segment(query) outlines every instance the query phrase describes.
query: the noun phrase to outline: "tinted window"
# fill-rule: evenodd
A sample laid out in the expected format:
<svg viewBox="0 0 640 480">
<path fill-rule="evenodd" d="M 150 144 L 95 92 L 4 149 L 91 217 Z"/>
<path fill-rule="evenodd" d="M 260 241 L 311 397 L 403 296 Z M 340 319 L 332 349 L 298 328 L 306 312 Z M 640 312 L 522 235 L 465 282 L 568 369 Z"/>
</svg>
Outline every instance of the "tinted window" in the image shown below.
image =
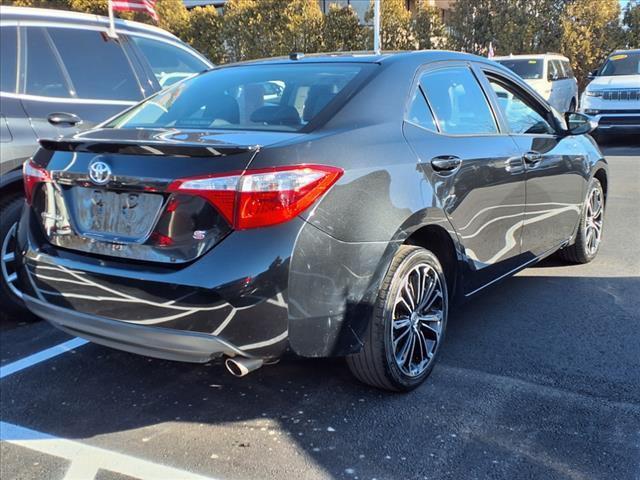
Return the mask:
<svg viewBox="0 0 640 480">
<path fill-rule="evenodd" d="M 514 72 L 524 79 L 539 79 L 543 78 L 543 61 L 539 59 L 510 59 L 508 60 L 498 60 L 498 62 Z"/>
<path fill-rule="evenodd" d="M 264 65 L 221 68 L 192 78 L 164 90 L 115 120 L 109 125 L 116 128 L 159 127 L 270 130 L 293 131 L 299 130 L 316 117 L 366 66 L 359 64 L 298 64 L 294 65 Z"/>
<path fill-rule="evenodd" d="M 521 134 L 548 134 L 555 133 L 553 129 L 543 116 L 539 113 L 513 88 L 491 79 L 490 83 L 497 96 L 500 105 L 512 133 Z"/>
<path fill-rule="evenodd" d="M 198 58 L 184 50 L 166 43 L 136 36 L 131 36 L 133 42 L 139 47 L 150 66 L 159 83 L 162 87 L 166 87 L 193 74 L 208 69 L 208 65 Z"/>
<path fill-rule="evenodd" d="M 67 98 L 71 96 L 69 90 L 68 85 L 54 53 L 51 47 L 50 40 L 43 28 L 27 28 L 26 54 L 27 58 L 24 74 L 25 90 L 27 94 L 44 96 L 61 97 Z"/>
<path fill-rule="evenodd" d="M 635 75 L 640 74 L 640 53 L 629 52 L 627 53 L 621 53 L 615 54 L 609 57 L 601 70 L 600 75 L 603 76 L 630 75 Z"/>
<path fill-rule="evenodd" d="M 409 106 L 409 110 L 407 114 L 407 121 L 433 131 L 437 131 L 435 121 L 424 96 L 420 88 L 416 88 L 411 102 Z"/>
<path fill-rule="evenodd" d="M 50 28 L 48 31 L 69 75 L 77 97 L 91 99 L 124 100 L 137 100 L 141 98 L 141 92 L 128 60 L 119 44 L 102 32 L 86 30 L 57 28 Z"/>
<path fill-rule="evenodd" d="M 9 92 L 15 92 L 16 88 L 16 64 L 17 42 L 17 27 L 2 27 L 0 30 L 0 91 Z"/>
<path fill-rule="evenodd" d="M 459 67 L 439 70 L 427 73 L 421 78 L 420 82 L 432 108 L 441 131 L 446 133 L 457 134 L 473 134 L 496 133 L 497 129 L 494 118 L 483 92 L 474 76 L 468 68 Z"/>
</svg>

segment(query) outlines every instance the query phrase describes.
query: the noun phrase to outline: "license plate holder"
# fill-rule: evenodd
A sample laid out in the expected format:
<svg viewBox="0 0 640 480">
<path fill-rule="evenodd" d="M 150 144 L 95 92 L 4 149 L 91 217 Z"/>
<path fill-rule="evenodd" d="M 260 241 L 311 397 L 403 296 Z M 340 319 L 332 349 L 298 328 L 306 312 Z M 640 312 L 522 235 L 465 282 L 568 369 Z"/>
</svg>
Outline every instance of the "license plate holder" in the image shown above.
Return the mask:
<svg viewBox="0 0 640 480">
<path fill-rule="evenodd" d="M 72 202 L 76 229 L 80 235 L 113 242 L 132 243 L 143 243 L 151 233 L 158 219 L 163 203 L 163 196 L 159 194 L 140 192 L 120 192 L 97 188 L 83 187 L 76 186 L 71 189 Z"/>
</svg>

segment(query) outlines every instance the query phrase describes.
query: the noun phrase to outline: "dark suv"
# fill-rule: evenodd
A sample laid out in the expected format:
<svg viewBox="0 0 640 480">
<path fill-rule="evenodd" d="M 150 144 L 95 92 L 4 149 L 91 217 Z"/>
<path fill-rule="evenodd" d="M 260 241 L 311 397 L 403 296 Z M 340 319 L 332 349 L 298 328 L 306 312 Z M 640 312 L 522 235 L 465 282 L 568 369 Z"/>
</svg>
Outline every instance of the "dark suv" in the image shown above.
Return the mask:
<svg viewBox="0 0 640 480">
<path fill-rule="evenodd" d="M 4 313 L 14 312 L 21 307 L 20 293 L 15 284 L 16 274 L 13 262 L 13 234 L 23 201 L 21 164 L 35 152 L 38 139 L 70 135 L 103 121 L 144 98 L 184 78 L 211 67 L 210 62 L 176 37 L 161 29 L 134 22 L 116 21 L 118 39 L 110 38 L 108 34 L 108 18 L 64 11 L 1 6 L 0 26 L 0 185 L 1 305 Z"/>
</svg>

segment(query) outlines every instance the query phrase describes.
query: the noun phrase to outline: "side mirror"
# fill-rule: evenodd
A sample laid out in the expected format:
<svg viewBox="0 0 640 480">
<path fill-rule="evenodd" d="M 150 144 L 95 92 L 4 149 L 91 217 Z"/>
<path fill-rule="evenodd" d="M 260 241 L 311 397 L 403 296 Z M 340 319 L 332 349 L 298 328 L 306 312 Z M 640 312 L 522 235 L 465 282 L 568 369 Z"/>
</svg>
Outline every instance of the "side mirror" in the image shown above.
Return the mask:
<svg viewBox="0 0 640 480">
<path fill-rule="evenodd" d="M 555 81 L 559 79 L 559 75 L 556 73 L 548 73 L 548 81 Z"/>
<path fill-rule="evenodd" d="M 74 114 L 61 112 L 56 112 L 48 115 L 47 119 L 50 124 L 54 126 L 69 126 L 69 127 L 78 125 L 82 123 L 81 118 Z"/>
<path fill-rule="evenodd" d="M 598 76 L 598 69 L 596 69 L 589 72 L 587 77 L 590 81 L 591 80 Z"/>
<path fill-rule="evenodd" d="M 598 122 L 591 117 L 581 113 L 573 112 L 567 112 L 565 115 L 565 119 L 567 126 L 567 131 L 568 135 L 581 135 L 593 132 L 598 126 Z"/>
</svg>

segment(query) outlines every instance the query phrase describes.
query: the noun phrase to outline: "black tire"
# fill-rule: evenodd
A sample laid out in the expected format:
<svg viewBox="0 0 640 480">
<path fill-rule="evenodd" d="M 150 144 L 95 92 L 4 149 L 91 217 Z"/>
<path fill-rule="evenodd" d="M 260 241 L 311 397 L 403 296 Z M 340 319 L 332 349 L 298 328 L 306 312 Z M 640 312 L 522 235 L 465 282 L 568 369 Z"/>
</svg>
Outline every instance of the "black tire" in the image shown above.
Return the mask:
<svg viewBox="0 0 640 480">
<path fill-rule="evenodd" d="M 446 281 L 442 267 L 436 256 L 428 250 L 414 246 L 401 246 L 394 258 L 380 288 L 371 320 L 364 336 L 364 346 L 360 352 L 347 357 L 347 364 L 356 378 L 365 384 L 386 390 L 407 392 L 415 388 L 425 381 L 432 369 L 443 341 L 448 313 L 448 295 Z M 393 316 L 397 298 L 406 278 L 424 264 L 431 268 L 423 270 L 432 273 L 435 282 L 436 275 L 442 293 L 437 304 L 441 311 L 440 333 L 427 364 L 417 375 L 407 375 L 397 363 L 392 337 Z M 414 336 L 415 326 L 409 326 L 409 336 Z M 409 358 L 409 368 L 413 359 L 415 343 Z M 423 351 L 421 342 L 419 351 Z M 422 339 L 426 338 L 423 332 Z"/>
<path fill-rule="evenodd" d="M 11 251 L 14 240 L 11 240 L 8 236 L 18 221 L 20 217 L 24 202 L 23 195 L 15 194 L 3 200 L 0 204 L 0 248 L 1 246 L 0 255 Z M 0 267 L 0 315 L 3 318 L 18 315 L 24 316 L 27 311 L 20 297 L 15 293 L 7 282 L 6 277 L 14 272 L 13 265 L 6 263 L 4 259 L 0 257 L 2 264 Z M 8 252 L 3 252 L 6 246 Z M 28 313 L 27 317 L 32 316 Z"/>
<path fill-rule="evenodd" d="M 574 242 L 570 245 L 559 251 L 559 256 L 564 260 L 571 263 L 580 264 L 590 263 L 596 256 L 599 250 L 601 242 L 602 229 L 604 225 L 605 199 L 604 192 L 601 183 L 597 178 L 593 178 L 589 185 L 585 202 L 583 207 L 577 234 Z M 601 206 L 600 227 L 600 235 L 595 250 L 591 248 L 588 230 L 589 220 L 589 203 L 594 193 L 599 195 L 602 200 Z"/>
</svg>

